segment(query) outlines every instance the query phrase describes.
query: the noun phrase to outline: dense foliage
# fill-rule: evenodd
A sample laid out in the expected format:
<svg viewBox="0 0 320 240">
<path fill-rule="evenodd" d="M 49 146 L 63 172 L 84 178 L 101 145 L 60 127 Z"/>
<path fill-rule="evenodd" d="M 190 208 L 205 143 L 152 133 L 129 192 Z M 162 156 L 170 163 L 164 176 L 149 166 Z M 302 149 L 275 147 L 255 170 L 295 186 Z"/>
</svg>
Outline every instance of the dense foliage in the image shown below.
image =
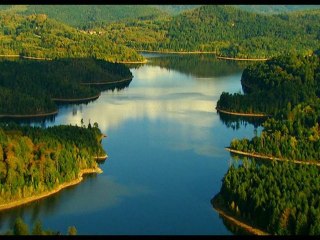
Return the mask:
<svg viewBox="0 0 320 240">
<path fill-rule="evenodd" d="M 0 114 L 27 114 L 46 113 L 55 110 L 56 106 L 51 98 L 73 99 L 86 98 L 95 96 L 99 94 L 99 90 L 88 85 L 81 85 L 81 83 L 104 82 L 110 82 L 133 77 L 130 71 L 124 64 L 106 62 L 102 60 L 90 59 L 63 59 L 48 61 L 36 61 L 32 60 L 12 61 L 0 61 Z"/>
<path fill-rule="evenodd" d="M 237 167 L 232 164 L 224 178 L 220 193 L 216 199 L 223 205 L 227 207 L 232 213 L 245 220 L 253 225 L 266 230 L 271 234 L 286 235 L 320 235 L 320 207 L 319 203 L 320 181 L 320 172 L 319 168 L 315 166 L 286 163 L 274 163 L 271 165 L 259 165 L 255 163 L 247 163 Z"/>
<path fill-rule="evenodd" d="M 288 104 L 292 108 L 301 102 L 313 100 L 320 96 L 320 65 L 319 56 L 314 55 L 306 56 L 291 54 L 277 57 L 264 62 L 249 66 L 244 70 L 241 78 L 244 94 L 238 93 L 232 94 L 223 92 L 217 104 L 217 108 L 233 112 L 248 113 L 265 113 L 274 115 L 283 109 L 287 108 Z"/>
<path fill-rule="evenodd" d="M 49 229 L 47 230 L 43 229 L 43 227 L 41 221 L 37 220 L 33 225 L 31 232 L 28 225 L 28 224 L 25 223 L 23 219 L 19 217 L 15 221 L 12 228 L 8 230 L 5 234 L 6 235 L 54 235 L 61 235 L 61 233 L 57 231 L 53 231 Z M 76 226 L 72 226 L 68 227 L 68 235 L 76 235 L 77 233 L 77 229 L 74 227 Z"/>
<path fill-rule="evenodd" d="M 105 29 L 107 37 L 116 41 L 124 43 L 128 46 L 138 49 L 165 51 L 211 51 L 223 56 L 247 58 L 269 58 L 273 56 L 277 56 L 290 51 L 306 54 L 312 53 L 318 46 L 320 34 L 317 24 L 320 19 L 320 10 L 313 10 L 274 15 L 267 15 L 248 12 L 232 6 L 208 5 L 191 10 L 182 13 L 173 17 L 168 17 L 164 20 L 134 21 L 140 28 L 134 28 L 129 24 L 119 24 L 115 27 Z M 143 36 L 144 31 L 147 35 Z"/>
<path fill-rule="evenodd" d="M 270 14 L 276 14 L 293 11 L 297 11 L 313 9 L 319 9 L 320 7 L 319 5 L 310 5 L 312 4 L 304 5 L 258 5 L 251 5 L 247 4 L 249 5 L 234 5 L 234 7 L 240 8 L 240 9 L 252 12 Z"/>
<path fill-rule="evenodd" d="M 200 6 L 133 6 L 127 5 L 119 6 L 115 5 L 101 6 L 90 5 L 74 6 L 34 5 L 30 6 L 5 6 L 0 12 L 0 34 L 2 41 L 0 54 L 18 54 L 27 56 L 56 58 L 57 57 L 83 57 L 92 56 L 111 61 L 140 61 L 144 58 L 132 49 L 141 50 L 168 51 L 211 51 L 223 56 L 247 58 L 268 58 L 292 51 L 304 54 L 312 53 L 318 46 L 320 34 L 317 24 L 320 19 L 320 10 L 316 9 L 271 15 L 259 14 L 242 10 L 238 7 L 232 6 L 212 5 Z M 182 12 L 178 15 L 172 16 L 164 12 Z M 81 28 L 84 30 L 77 30 L 69 26 Z"/>
<path fill-rule="evenodd" d="M 102 135 L 97 125 L 85 127 L 69 126 L 64 125 L 51 127 L 45 129 L 37 127 L 23 126 L 12 124 L 2 124 L 0 128 L 0 204 L 4 204 L 16 200 L 36 195 L 53 189 L 62 183 L 69 182 L 78 178 L 79 170 L 90 168 L 96 168 L 97 164 L 94 157 L 101 156 L 105 154 L 100 143 Z"/>
<path fill-rule="evenodd" d="M 263 123 L 264 128 L 260 136 L 257 136 L 250 140 L 246 139 L 235 139 L 231 141 L 230 148 L 241 151 L 252 153 L 256 153 L 269 156 L 274 156 L 280 158 L 308 161 L 320 161 L 320 99 L 317 99 L 316 101 L 308 103 L 301 103 L 291 110 L 287 109 L 284 111 L 283 118 L 276 119 L 272 118 Z"/>
<path fill-rule="evenodd" d="M 10 13 L 19 13 L 24 15 L 39 14 L 46 14 L 50 18 L 63 22 L 71 26 L 79 28 L 84 30 L 89 29 L 95 26 L 99 26 L 106 25 L 112 22 L 119 21 L 126 19 L 148 19 L 167 14 L 163 11 L 161 11 L 161 7 L 142 5 L 50 5 L 44 4 L 46 5 L 13 5 L 1 6 L 0 10 Z"/>
<path fill-rule="evenodd" d="M 79 57 L 93 57 L 113 62 L 130 61 L 140 61 L 144 58 L 133 50 L 122 45 L 116 44 L 106 38 L 94 32 L 89 33 L 84 31 L 80 31 L 65 24 L 49 18 L 44 14 L 35 14 L 24 16 L 16 14 L 4 13 L 0 13 L 0 55 L 18 55 L 30 57 L 50 58 Z"/>
</svg>

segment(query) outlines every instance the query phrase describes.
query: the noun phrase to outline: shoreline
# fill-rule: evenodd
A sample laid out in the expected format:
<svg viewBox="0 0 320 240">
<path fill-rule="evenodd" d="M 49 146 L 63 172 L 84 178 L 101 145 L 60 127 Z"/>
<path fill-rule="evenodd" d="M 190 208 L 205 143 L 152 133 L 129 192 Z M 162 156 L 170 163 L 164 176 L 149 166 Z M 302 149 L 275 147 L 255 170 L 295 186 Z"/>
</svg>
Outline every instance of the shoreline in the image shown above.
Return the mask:
<svg viewBox="0 0 320 240">
<path fill-rule="evenodd" d="M 222 110 L 216 107 L 216 110 L 223 113 L 233 115 L 240 116 L 255 117 L 268 117 L 271 116 L 266 114 L 260 113 L 246 113 L 232 112 L 224 110 Z"/>
<path fill-rule="evenodd" d="M 161 51 L 145 50 L 135 50 L 138 52 L 156 53 L 169 54 L 216 54 L 216 52 L 206 51 L 179 51 L 181 52 L 177 51 Z"/>
<path fill-rule="evenodd" d="M 52 60 L 51 58 L 47 58 L 35 57 L 24 56 L 13 54 L 10 54 L 6 55 L 0 55 L 0 57 L 1 57 L 18 58 L 16 57 L 26 59 L 43 60 Z"/>
<path fill-rule="evenodd" d="M 149 61 L 146 59 L 142 61 L 121 61 L 115 63 L 129 64 L 137 64 L 146 63 Z"/>
<path fill-rule="evenodd" d="M 12 208 L 20 206 L 37 200 L 47 197 L 56 193 L 66 188 L 80 183 L 83 179 L 83 175 L 87 174 L 96 173 L 100 174 L 103 171 L 98 167 L 94 168 L 92 168 L 84 169 L 80 170 L 80 171 L 77 178 L 69 182 L 58 185 L 55 189 L 45 192 L 41 193 L 37 195 L 28 197 L 18 200 L 3 204 L 0 204 L 0 211 L 3 210 Z"/>
<path fill-rule="evenodd" d="M 95 82 L 91 83 L 87 82 L 82 82 L 79 84 L 84 85 L 105 85 L 119 83 L 125 82 L 133 79 L 133 77 L 129 78 L 127 78 L 116 81 L 108 82 Z"/>
<path fill-rule="evenodd" d="M 103 161 L 107 159 L 108 157 L 108 155 L 106 154 L 102 156 L 97 156 L 93 158 L 97 161 Z"/>
<path fill-rule="evenodd" d="M 231 57 L 217 56 L 217 59 L 229 60 L 238 61 L 266 61 L 269 59 L 267 58 L 241 58 Z"/>
<path fill-rule="evenodd" d="M 87 101 L 94 100 L 100 97 L 101 93 L 98 93 L 100 94 L 91 97 L 83 98 L 72 99 L 56 98 L 51 98 L 52 101 L 63 102 L 68 102 L 66 103 L 75 102 Z"/>
<path fill-rule="evenodd" d="M 241 219 L 228 213 L 228 212 L 223 209 L 225 208 L 219 205 L 216 200 L 218 195 L 221 193 L 217 193 L 219 194 L 217 195 L 213 198 L 212 203 L 214 210 L 218 212 L 219 216 L 220 215 L 228 221 L 237 226 L 252 234 L 261 236 L 261 235 L 265 236 L 266 235 L 270 235 L 270 234 L 260 229 L 254 227 L 248 224 Z"/>
<path fill-rule="evenodd" d="M 260 158 L 260 159 L 273 160 L 287 162 L 292 162 L 298 164 L 313 165 L 320 166 L 320 163 L 315 161 L 307 160 L 308 161 L 296 160 L 292 160 L 276 157 L 264 155 L 253 153 L 245 152 L 237 150 L 232 149 L 228 147 L 225 148 L 225 149 L 230 152 L 245 156 Z"/>
<path fill-rule="evenodd" d="M 58 113 L 58 110 L 48 113 L 32 114 L 24 114 L 26 115 L 20 114 L 11 115 L 6 114 L 2 114 L 1 113 L 0 118 L 24 118 L 41 117 L 45 117 L 55 115 Z"/>
</svg>

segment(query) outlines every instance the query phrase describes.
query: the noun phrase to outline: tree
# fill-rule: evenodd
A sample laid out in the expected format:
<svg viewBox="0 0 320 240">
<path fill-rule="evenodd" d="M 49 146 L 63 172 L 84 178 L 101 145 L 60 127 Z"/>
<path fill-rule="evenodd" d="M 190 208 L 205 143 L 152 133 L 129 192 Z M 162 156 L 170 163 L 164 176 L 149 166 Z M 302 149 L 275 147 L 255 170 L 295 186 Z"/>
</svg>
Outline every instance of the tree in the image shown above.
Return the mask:
<svg viewBox="0 0 320 240">
<path fill-rule="evenodd" d="M 28 225 L 24 222 L 22 218 L 18 217 L 20 218 L 17 218 L 14 224 L 13 233 L 15 235 L 28 235 L 29 233 Z"/>
<path fill-rule="evenodd" d="M 72 226 L 68 227 L 68 235 L 77 235 L 77 230 L 75 226 Z"/>
</svg>

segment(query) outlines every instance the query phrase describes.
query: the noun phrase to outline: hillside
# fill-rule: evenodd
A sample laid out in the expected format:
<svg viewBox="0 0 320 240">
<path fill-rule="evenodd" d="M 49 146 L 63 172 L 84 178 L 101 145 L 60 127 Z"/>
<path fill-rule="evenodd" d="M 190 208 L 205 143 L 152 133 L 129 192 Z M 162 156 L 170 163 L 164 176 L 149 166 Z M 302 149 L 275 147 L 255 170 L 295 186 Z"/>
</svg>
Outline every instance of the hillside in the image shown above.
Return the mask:
<svg viewBox="0 0 320 240">
<path fill-rule="evenodd" d="M 151 19 L 163 15 L 168 15 L 160 8 L 156 8 L 152 6 L 138 5 L 25 5 L 24 7 L 12 5 L 14 6 L 3 6 L 0 8 L 8 12 L 14 13 L 18 12 L 25 15 L 38 14 L 46 14 L 50 18 L 57 20 L 76 28 L 84 29 L 89 29 L 93 27 L 105 25 L 116 21 L 134 19 Z"/>
<path fill-rule="evenodd" d="M 261 13 L 272 14 L 276 14 L 288 12 L 305 10 L 318 9 L 320 8 L 320 5 L 232 5 L 235 7 L 251 12 Z"/>
<path fill-rule="evenodd" d="M 320 36 L 317 24 L 320 19 L 320 10 L 313 10 L 294 12 L 289 14 L 271 15 L 260 14 L 247 12 L 231 6 L 209 5 L 190 10 L 173 17 L 168 17 L 161 21 L 155 20 L 128 22 L 118 24 L 116 23 L 105 28 L 104 33 L 112 40 L 123 43 L 138 50 L 169 51 L 211 51 L 224 56 L 246 58 L 269 58 L 290 51 L 294 51 L 305 54 L 309 54 L 318 48 L 318 43 Z M 144 33 L 147 28 L 147 34 Z"/>
<path fill-rule="evenodd" d="M 133 50 L 121 45 L 116 44 L 95 32 L 88 33 L 83 31 L 79 31 L 67 25 L 50 18 L 44 14 L 34 14 L 26 16 L 8 13 L 2 13 L 0 16 L 0 55 L 19 55 L 32 57 L 49 58 L 76 57 L 93 57 L 113 62 L 130 61 L 140 61 L 144 58 L 138 54 Z"/>
</svg>

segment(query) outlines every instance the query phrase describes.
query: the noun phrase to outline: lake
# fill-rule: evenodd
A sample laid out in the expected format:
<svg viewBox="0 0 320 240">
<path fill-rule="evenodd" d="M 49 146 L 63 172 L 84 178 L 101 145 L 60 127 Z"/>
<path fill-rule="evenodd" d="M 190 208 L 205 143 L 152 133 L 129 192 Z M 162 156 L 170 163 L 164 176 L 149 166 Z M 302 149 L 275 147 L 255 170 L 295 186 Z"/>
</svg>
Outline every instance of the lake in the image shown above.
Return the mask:
<svg viewBox="0 0 320 240">
<path fill-rule="evenodd" d="M 84 104 L 60 106 L 59 113 L 54 119 L 43 122 L 42 126 L 65 124 L 80 125 L 82 118 L 85 124 L 97 122 L 101 131 L 107 135 L 102 144 L 108 155 L 108 159 L 100 165 L 104 173 L 86 176 L 83 182 L 75 186 L 65 189 L 53 196 L 13 209 L 0 212 L 0 232 L 7 230 L 16 217 L 20 216 L 31 225 L 37 219 L 41 220 L 45 229 L 50 229 L 66 233 L 68 226 L 76 226 L 79 235 L 85 234 L 96 235 L 144 235 L 148 234 L 163 235 L 230 235 L 234 234 L 223 220 L 213 208 L 210 201 L 220 190 L 222 178 L 227 171 L 231 160 L 230 154 L 223 148 L 229 145 L 232 138 L 254 137 L 255 127 L 251 124 L 228 124 L 220 118 L 215 109 L 216 103 L 222 92 L 242 92 L 240 80 L 244 65 L 239 63 L 216 60 L 214 56 L 206 55 L 169 55 L 145 54 L 149 61 L 145 65 L 130 65 L 134 78 L 126 88 L 103 92 L 96 101 Z"/>
</svg>

